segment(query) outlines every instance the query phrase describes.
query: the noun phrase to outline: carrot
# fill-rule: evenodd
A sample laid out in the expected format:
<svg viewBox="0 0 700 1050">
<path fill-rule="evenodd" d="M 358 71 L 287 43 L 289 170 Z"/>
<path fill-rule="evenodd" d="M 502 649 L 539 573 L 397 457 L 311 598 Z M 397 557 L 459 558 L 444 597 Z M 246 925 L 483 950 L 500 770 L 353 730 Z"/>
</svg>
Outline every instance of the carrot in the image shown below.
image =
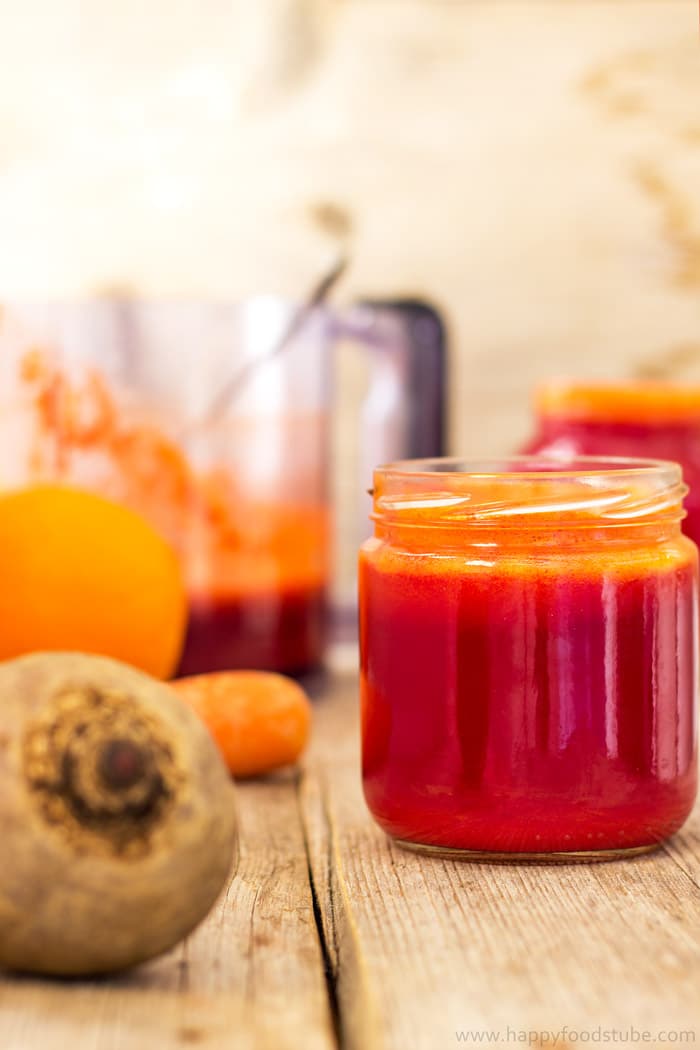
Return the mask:
<svg viewBox="0 0 700 1050">
<path fill-rule="evenodd" d="M 230 772 L 237 777 L 249 777 L 265 773 L 297 761 L 308 740 L 311 718 L 311 706 L 303 689 L 294 681 L 279 674 L 259 671 L 229 671 L 205 674 L 178 679 L 170 683 L 181 699 L 188 704 L 206 725 L 219 748 Z"/>
</svg>

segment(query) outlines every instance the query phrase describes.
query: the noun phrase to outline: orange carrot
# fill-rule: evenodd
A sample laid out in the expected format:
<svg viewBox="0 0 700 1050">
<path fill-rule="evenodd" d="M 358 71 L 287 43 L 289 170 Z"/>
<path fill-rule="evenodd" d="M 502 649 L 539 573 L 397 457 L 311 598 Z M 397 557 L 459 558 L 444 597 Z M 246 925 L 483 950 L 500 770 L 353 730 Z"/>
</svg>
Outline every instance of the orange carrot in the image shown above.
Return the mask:
<svg viewBox="0 0 700 1050">
<path fill-rule="evenodd" d="M 265 773 L 296 761 L 307 743 L 311 719 L 311 706 L 303 689 L 294 681 L 279 674 L 259 671 L 229 671 L 197 675 L 176 680 L 170 683 L 181 699 L 195 711 L 206 725 L 218 746 L 231 773 L 237 777 L 249 777 Z"/>
</svg>

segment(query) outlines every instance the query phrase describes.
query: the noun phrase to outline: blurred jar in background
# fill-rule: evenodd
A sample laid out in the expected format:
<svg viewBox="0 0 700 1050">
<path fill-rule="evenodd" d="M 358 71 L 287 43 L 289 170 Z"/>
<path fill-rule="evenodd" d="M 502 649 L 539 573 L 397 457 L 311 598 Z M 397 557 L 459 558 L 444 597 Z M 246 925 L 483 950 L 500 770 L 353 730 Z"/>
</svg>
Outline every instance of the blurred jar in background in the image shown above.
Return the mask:
<svg viewBox="0 0 700 1050">
<path fill-rule="evenodd" d="M 570 380 L 551 380 L 538 387 L 534 396 L 536 434 L 520 451 L 529 454 L 557 455 L 567 458 L 578 455 L 640 457 L 672 460 L 681 464 L 685 481 L 691 490 L 684 504 L 688 514 L 682 530 L 696 543 L 700 543 L 700 386 L 636 381 L 597 382 Z"/>
</svg>

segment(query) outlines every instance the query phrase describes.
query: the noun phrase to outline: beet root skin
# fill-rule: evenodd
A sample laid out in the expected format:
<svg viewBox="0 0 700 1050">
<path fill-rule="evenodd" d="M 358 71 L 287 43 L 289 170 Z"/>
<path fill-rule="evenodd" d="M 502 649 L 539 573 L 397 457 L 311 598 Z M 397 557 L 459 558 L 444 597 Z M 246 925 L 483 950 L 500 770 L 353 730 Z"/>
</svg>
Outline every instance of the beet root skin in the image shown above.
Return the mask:
<svg viewBox="0 0 700 1050">
<path fill-rule="evenodd" d="M 67 653 L 29 655 L 0 665 L 0 826 L 3 830 L 3 863 L 0 867 L 0 967 L 18 971 L 70 977 L 119 971 L 163 953 L 187 935 L 210 910 L 229 874 L 236 838 L 234 787 L 216 748 L 200 720 L 165 685 L 136 670 L 105 658 Z"/>
</svg>

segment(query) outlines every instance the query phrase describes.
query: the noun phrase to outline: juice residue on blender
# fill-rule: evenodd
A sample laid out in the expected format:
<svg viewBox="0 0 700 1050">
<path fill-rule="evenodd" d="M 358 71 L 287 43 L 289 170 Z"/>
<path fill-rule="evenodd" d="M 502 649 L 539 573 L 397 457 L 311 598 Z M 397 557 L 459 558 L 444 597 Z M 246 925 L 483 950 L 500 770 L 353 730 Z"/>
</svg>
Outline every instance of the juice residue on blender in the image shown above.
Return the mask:
<svg viewBox="0 0 700 1050">
<path fill-rule="evenodd" d="M 181 557 L 190 599 L 190 622 L 180 673 L 242 667 L 300 671 L 318 664 L 321 655 L 328 544 L 328 510 L 321 504 L 262 499 L 249 493 L 228 462 L 197 470 L 177 440 L 146 416 L 140 419 L 132 405 L 121 406 L 101 372 L 87 369 L 74 379 L 42 348 L 25 352 L 20 365 L 21 385 L 28 394 L 34 423 L 29 451 L 28 473 L 31 480 L 56 480 L 88 488 L 127 506 L 143 516 L 169 540 Z"/>
</svg>

